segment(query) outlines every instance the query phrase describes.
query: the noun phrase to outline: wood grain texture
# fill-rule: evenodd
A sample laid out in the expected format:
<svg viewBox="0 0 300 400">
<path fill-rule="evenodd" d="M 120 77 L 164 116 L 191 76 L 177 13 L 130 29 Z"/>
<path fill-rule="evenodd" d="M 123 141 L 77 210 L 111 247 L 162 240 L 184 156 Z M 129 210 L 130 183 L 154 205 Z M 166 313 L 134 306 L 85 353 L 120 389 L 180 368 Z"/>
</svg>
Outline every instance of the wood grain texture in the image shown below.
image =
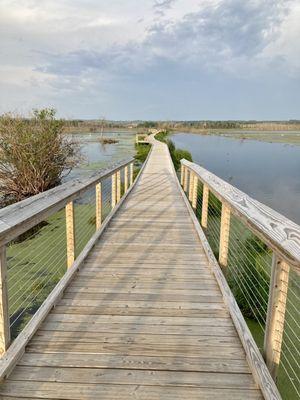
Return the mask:
<svg viewBox="0 0 300 400">
<path fill-rule="evenodd" d="M 66 236 L 67 258 L 67 267 L 69 268 L 73 265 L 75 258 L 75 231 L 74 210 L 74 206 L 73 201 L 72 201 L 67 204 L 65 208 L 66 222 Z"/>
<path fill-rule="evenodd" d="M 277 257 L 273 255 L 272 269 L 271 274 L 269 296 L 264 345 L 264 351 L 266 363 L 274 380 L 276 380 L 281 356 L 282 343 L 284 332 L 285 315 L 288 291 L 289 273 L 290 268 L 288 264 Z"/>
<path fill-rule="evenodd" d="M 96 197 L 96 230 L 100 229 L 102 221 L 102 185 L 100 181 L 95 187 Z"/>
<path fill-rule="evenodd" d="M 300 226 L 273 210 L 267 206 L 252 198 L 246 194 L 200 166 L 183 159 L 182 163 L 197 175 L 202 182 L 207 185 L 212 192 L 223 202 L 228 203 L 231 207 L 232 212 L 241 218 L 249 227 L 257 235 L 275 251 L 289 263 L 296 270 L 300 273 Z"/>
</svg>

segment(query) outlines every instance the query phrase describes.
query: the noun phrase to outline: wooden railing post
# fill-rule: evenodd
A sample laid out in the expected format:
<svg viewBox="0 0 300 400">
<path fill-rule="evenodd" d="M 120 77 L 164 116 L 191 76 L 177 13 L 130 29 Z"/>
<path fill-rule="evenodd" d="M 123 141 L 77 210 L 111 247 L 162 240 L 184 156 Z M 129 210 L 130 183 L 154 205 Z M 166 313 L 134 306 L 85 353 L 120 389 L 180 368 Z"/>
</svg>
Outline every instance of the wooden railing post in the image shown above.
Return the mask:
<svg viewBox="0 0 300 400">
<path fill-rule="evenodd" d="M 189 185 L 189 191 L 188 196 L 190 203 L 192 200 L 193 190 L 194 178 L 194 174 L 191 170 L 190 172 Z"/>
<path fill-rule="evenodd" d="M 67 204 L 65 208 L 66 214 L 66 233 L 67 255 L 67 267 L 70 268 L 74 262 L 75 258 L 75 238 L 74 217 L 74 206 L 72 201 L 68 203 Z"/>
<path fill-rule="evenodd" d="M 266 363 L 272 377 L 276 381 L 279 364 L 281 355 L 281 351 L 284 328 L 286 306 L 288 289 L 289 273 L 290 268 L 288 264 L 277 257 L 274 252 L 273 257 L 270 283 L 267 315 L 264 342 L 264 354 Z"/>
<path fill-rule="evenodd" d="M 121 173 L 119 169 L 116 174 L 117 179 L 116 186 L 117 203 L 119 203 L 119 202 L 121 198 Z"/>
<path fill-rule="evenodd" d="M 100 181 L 95 187 L 96 193 L 96 230 L 100 229 L 102 221 L 102 186 Z"/>
<path fill-rule="evenodd" d="M 124 171 L 124 189 L 125 193 L 127 192 L 128 188 L 128 166 L 125 166 Z"/>
<path fill-rule="evenodd" d="M 230 224 L 230 208 L 227 204 L 223 203 L 222 204 L 221 219 L 220 234 L 219 255 L 219 262 L 222 267 L 226 267 L 227 266 L 228 258 L 229 240 Z"/>
<path fill-rule="evenodd" d="M 111 194 L 111 198 L 112 208 L 114 208 L 116 204 L 116 193 L 117 177 L 115 172 L 113 175 L 112 173 L 112 177 Z"/>
<path fill-rule="evenodd" d="M 181 167 L 180 182 L 181 186 L 183 186 L 184 180 L 184 166 L 181 162 Z"/>
<path fill-rule="evenodd" d="M 2 355 L 7 349 L 10 343 L 10 326 L 8 304 L 8 300 L 7 277 L 7 268 L 6 249 L 5 245 L 0 248 L 0 355 Z"/>
<path fill-rule="evenodd" d="M 202 208 L 201 223 L 202 227 L 207 228 L 208 218 L 208 209 L 209 193 L 209 189 L 207 185 L 205 184 L 203 184 L 203 188 L 202 203 Z"/>
<path fill-rule="evenodd" d="M 130 187 L 133 183 L 133 163 L 131 163 L 130 166 Z"/>
<path fill-rule="evenodd" d="M 183 188 L 184 192 L 187 192 L 188 178 L 188 172 L 189 172 L 187 167 L 185 167 L 184 172 L 184 177 Z"/>
<path fill-rule="evenodd" d="M 198 190 L 198 178 L 196 174 L 194 174 L 193 186 L 192 201 L 192 206 L 195 211 L 197 206 Z"/>
</svg>

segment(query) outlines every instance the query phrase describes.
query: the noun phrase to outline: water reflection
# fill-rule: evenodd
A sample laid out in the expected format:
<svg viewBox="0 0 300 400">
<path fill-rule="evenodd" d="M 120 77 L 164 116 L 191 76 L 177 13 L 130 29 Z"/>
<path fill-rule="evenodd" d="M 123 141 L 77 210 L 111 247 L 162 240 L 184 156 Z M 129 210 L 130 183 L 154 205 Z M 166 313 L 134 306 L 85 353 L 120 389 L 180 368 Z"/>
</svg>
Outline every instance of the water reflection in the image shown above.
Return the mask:
<svg viewBox="0 0 300 400">
<path fill-rule="evenodd" d="M 241 140 L 216 136 L 204 136 L 186 133 L 177 133 L 171 136 L 176 146 L 189 150 L 193 156 L 193 160 L 258 200 L 268 205 L 299 224 L 300 223 L 300 146 L 278 143 L 270 143 L 252 140 Z"/>
</svg>

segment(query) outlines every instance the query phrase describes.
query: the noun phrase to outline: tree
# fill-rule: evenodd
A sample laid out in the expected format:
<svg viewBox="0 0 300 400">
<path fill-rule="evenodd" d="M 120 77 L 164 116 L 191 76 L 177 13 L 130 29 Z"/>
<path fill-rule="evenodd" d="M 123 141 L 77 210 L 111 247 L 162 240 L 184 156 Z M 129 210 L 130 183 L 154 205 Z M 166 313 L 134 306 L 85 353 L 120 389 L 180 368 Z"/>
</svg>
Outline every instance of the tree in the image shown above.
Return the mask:
<svg viewBox="0 0 300 400">
<path fill-rule="evenodd" d="M 72 139 L 63 134 L 63 120 L 55 120 L 55 110 L 51 109 L 43 109 L 41 110 L 34 110 L 31 118 L 27 119 L 9 114 L 5 115 L 0 118 L 0 193 L 3 199 L 6 204 L 21 200 L 28 197 L 44 191 L 58 185 L 61 181 L 62 177 L 66 176 L 79 161 L 79 145 Z"/>
</svg>

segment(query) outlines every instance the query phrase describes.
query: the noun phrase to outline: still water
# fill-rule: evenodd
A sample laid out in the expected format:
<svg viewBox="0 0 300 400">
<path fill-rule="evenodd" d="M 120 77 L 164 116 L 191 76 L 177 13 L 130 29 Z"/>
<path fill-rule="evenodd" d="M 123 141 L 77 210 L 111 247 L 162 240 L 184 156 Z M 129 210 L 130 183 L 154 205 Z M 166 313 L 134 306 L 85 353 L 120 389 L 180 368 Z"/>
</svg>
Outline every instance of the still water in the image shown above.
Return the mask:
<svg viewBox="0 0 300 400">
<path fill-rule="evenodd" d="M 253 140 L 244 140 L 207 135 L 208 136 L 186 133 L 177 133 L 172 135 L 172 139 L 176 146 L 190 151 L 194 161 L 238 188 L 299 224 L 300 224 L 300 146 L 280 143 L 270 143 Z"/>
<path fill-rule="evenodd" d="M 102 144 L 100 141 L 101 133 L 83 134 L 74 134 L 72 138 L 80 144 L 80 152 L 82 157 L 82 161 L 78 167 L 73 169 L 70 175 L 66 176 L 66 180 L 93 173 L 100 169 L 116 162 L 130 157 L 134 155 L 135 151 L 134 142 L 135 144 L 135 132 L 129 131 L 110 132 L 103 132 L 103 136 L 106 138 L 111 138 L 115 139 L 119 142 L 115 144 Z"/>
</svg>

